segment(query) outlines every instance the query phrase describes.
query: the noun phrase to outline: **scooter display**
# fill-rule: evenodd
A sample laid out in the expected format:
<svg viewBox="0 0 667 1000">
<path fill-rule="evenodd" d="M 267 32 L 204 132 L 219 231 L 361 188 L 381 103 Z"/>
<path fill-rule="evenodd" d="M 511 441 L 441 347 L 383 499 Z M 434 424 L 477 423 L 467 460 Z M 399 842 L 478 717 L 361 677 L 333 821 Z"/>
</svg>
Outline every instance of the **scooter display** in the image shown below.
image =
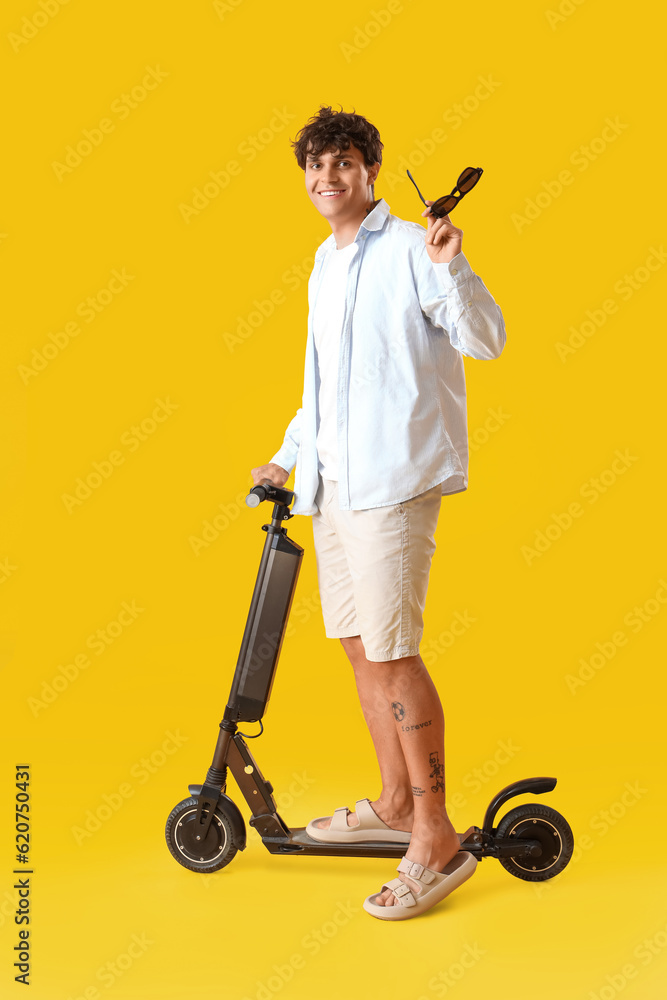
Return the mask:
<svg viewBox="0 0 667 1000">
<path fill-rule="evenodd" d="M 403 858 L 409 842 L 324 843 L 310 839 L 304 827 L 290 827 L 277 811 L 273 786 L 263 776 L 245 740 L 257 737 L 239 732 L 238 723 L 259 722 L 261 732 L 299 574 L 304 551 L 288 534 L 283 522 L 294 516 L 290 510 L 295 494 L 266 480 L 251 489 L 245 503 L 253 508 L 268 500 L 274 503 L 271 523 L 261 525 L 266 537 L 229 697 L 219 729 L 213 758 L 203 783 L 188 785 L 189 796 L 178 803 L 168 816 L 165 831 L 167 845 L 176 862 L 194 872 L 211 874 L 227 866 L 246 845 L 246 828 L 240 809 L 226 793 L 228 770 L 232 775 L 251 812 L 250 822 L 271 854 Z M 574 838 L 566 819 L 553 808 L 535 802 L 512 807 L 494 826 L 498 812 L 513 797 L 527 793 L 538 795 L 553 790 L 558 780 L 552 777 L 533 777 L 516 781 L 502 788 L 488 804 L 481 827 L 471 826 L 459 836 L 461 848 L 479 859 L 496 857 L 510 874 L 530 882 L 550 879 L 565 868 L 573 854 Z"/>
</svg>

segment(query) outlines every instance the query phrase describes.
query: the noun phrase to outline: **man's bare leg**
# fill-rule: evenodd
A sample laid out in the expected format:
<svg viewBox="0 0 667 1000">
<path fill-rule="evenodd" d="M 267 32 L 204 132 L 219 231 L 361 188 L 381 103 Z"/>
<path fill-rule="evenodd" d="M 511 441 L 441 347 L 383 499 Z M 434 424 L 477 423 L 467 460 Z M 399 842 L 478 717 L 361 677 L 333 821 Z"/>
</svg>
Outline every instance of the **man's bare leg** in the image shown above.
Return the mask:
<svg viewBox="0 0 667 1000">
<path fill-rule="evenodd" d="M 409 775 L 391 707 L 387 700 L 380 677 L 366 658 L 361 637 L 358 635 L 340 640 L 354 670 L 355 680 L 362 709 L 374 746 L 382 778 L 382 790 L 379 798 L 371 802 L 371 806 L 380 818 L 391 828 L 399 830 L 412 830 L 414 802 Z M 357 815 L 353 812 L 348 815 L 348 826 L 358 826 Z M 319 827 L 327 829 L 331 823 L 329 819 L 319 822 Z"/>
<path fill-rule="evenodd" d="M 383 662 L 366 660 L 361 637 L 342 641 L 354 668 L 362 708 L 374 743 L 383 780 L 383 791 L 376 810 L 383 820 L 399 829 L 410 829 L 405 822 L 392 823 L 382 811 L 395 795 L 404 812 L 408 780 L 414 811 L 412 834 L 406 854 L 409 858 L 437 871 L 441 871 L 460 849 L 459 838 L 446 812 L 444 770 L 444 715 L 438 693 L 420 655 Z M 392 905 L 395 899 L 389 889 L 376 899 L 379 904 Z M 398 875 L 418 895 L 420 884 L 402 874 Z"/>
<path fill-rule="evenodd" d="M 437 690 L 420 656 L 416 655 L 385 662 L 368 661 L 377 676 L 392 709 L 396 728 L 410 777 L 414 802 L 414 820 L 411 837 L 406 856 L 436 871 L 441 871 L 460 849 L 460 841 L 446 811 L 444 765 L 444 714 Z M 377 904 L 394 905 L 394 897 L 391 890 L 386 890 L 376 900 Z M 420 884 L 401 873 L 399 877 L 409 885 L 416 896 L 420 890 Z"/>
</svg>

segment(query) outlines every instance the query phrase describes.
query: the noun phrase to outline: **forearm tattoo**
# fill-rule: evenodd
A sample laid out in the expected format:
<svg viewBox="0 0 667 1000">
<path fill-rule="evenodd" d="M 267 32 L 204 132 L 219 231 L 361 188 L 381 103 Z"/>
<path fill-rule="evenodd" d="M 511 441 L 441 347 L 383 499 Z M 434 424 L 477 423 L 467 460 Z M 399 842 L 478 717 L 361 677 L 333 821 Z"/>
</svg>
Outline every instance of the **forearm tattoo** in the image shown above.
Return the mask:
<svg viewBox="0 0 667 1000">
<path fill-rule="evenodd" d="M 433 792 L 444 791 L 445 790 L 444 781 L 444 767 L 439 759 L 439 755 L 436 751 L 429 754 L 429 763 L 431 768 L 430 777 L 435 779 L 435 784 L 430 787 Z"/>
<path fill-rule="evenodd" d="M 392 708 L 394 716 L 397 721 L 402 721 L 405 715 L 405 710 L 403 705 L 399 702 L 392 702 Z"/>
<path fill-rule="evenodd" d="M 420 797 L 425 794 L 425 789 L 416 786 L 412 786 L 412 792 L 415 797 Z"/>
</svg>

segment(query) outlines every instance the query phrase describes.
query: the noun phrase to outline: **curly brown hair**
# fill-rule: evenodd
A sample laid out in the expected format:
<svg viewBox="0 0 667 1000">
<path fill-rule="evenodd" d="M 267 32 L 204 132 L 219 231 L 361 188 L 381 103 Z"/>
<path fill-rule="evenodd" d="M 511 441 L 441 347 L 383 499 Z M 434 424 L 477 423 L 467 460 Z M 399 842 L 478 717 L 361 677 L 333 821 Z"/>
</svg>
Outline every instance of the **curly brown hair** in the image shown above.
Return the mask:
<svg viewBox="0 0 667 1000">
<path fill-rule="evenodd" d="M 299 166 L 305 170 L 307 154 L 318 156 L 324 151 L 342 152 L 353 145 L 361 152 L 368 167 L 381 162 L 383 144 L 380 139 L 379 130 L 365 118 L 353 112 L 335 111 L 329 106 L 321 105 L 317 114 L 313 115 L 298 133 L 296 139 L 291 143 Z"/>
</svg>

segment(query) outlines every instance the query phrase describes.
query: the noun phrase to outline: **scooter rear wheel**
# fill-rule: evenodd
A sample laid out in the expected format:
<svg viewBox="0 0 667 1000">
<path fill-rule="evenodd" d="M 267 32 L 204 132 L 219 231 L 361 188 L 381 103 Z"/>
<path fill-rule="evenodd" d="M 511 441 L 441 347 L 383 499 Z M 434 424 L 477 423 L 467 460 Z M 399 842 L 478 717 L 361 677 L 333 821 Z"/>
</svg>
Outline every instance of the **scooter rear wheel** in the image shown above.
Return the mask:
<svg viewBox="0 0 667 1000">
<path fill-rule="evenodd" d="M 197 799 L 189 798 L 180 802 L 172 811 L 167 820 L 165 830 L 166 841 L 170 852 L 177 862 L 187 869 L 200 873 L 213 873 L 228 865 L 237 853 L 237 848 L 234 844 L 231 824 L 224 812 L 218 805 L 215 810 L 206 836 L 203 841 L 198 841 L 195 823 L 197 808 Z"/>
<path fill-rule="evenodd" d="M 574 839 L 571 828 L 563 816 L 551 807 L 530 803 L 515 807 L 503 817 L 495 833 L 498 838 L 512 838 L 528 840 L 538 840 L 542 846 L 542 854 L 537 857 L 528 856 L 506 857 L 499 857 L 500 864 L 514 876 L 529 881 L 542 881 L 552 878 L 564 869 L 572 856 L 574 845 Z"/>
</svg>

